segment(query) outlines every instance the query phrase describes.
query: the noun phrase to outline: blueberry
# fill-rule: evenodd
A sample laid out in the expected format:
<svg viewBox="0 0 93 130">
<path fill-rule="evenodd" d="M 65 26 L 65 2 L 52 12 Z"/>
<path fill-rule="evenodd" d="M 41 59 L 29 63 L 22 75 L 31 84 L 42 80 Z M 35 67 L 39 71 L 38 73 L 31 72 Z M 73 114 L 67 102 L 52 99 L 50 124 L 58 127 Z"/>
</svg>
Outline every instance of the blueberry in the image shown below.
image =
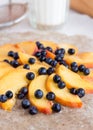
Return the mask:
<svg viewBox="0 0 93 130">
<path fill-rule="evenodd" d="M 3 61 L 7 63 L 9 63 L 9 60 L 5 59 Z"/>
<path fill-rule="evenodd" d="M 18 99 L 22 99 L 26 96 L 22 93 L 18 93 L 17 96 Z"/>
<path fill-rule="evenodd" d="M 28 99 L 24 99 L 22 102 L 22 108 L 26 109 L 30 107 L 30 103 Z"/>
<path fill-rule="evenodd" d="M 13 57 L 14 56 L 14 52 L 13 51 L 9 51 L 8 54 L 8 56 Z"/>
<path fill-rule="evenodd" d="M 34 64 L 36 60 L 34 59 L 36 58 L 29 58 L 28 63 L 33 64 Z"/>
<path fill-rule="evenodd" d="M 19 57 L 17 52 L 15 52 L 13 56 L 13 57 L 15 60 L 19 59 Z"/>
<path fill-rule="evenodd" d="M 44 49 L 42 52 L 41 50 L 41 55 L 44 56 L 46 56 L 46 51 Z"/>
<path fill-rule="evenodd" d="M 76 90 L 76 94 L 81 98 L 85 95 L 85 90 L 82 88 L 80 88 Z"/>
<path fill-rule="evenodd" d="M 46 60 L 46 57 L 41 55 L 39 59 L 41 62 Z"/>
<path fill-rule="evenodd" d="M 60 112 L 61 110 L 61 105 L 58 103 L 54 103 L 52 107 L 52 110 L 55 112 Z"/>
<path fill-rule="evenodd" d="M 57 61 L 56 60 L 52 60 L 50 63 L 50 64 L 52 67 L 56 67 L 57 63 Z"/>
<path fill-rule="evenodd" d="M 1 103 L 5 103 L 7 100 L 7 96 L 3 94 L 1 95 L 0 96 L 0 101 Z"/>
<path fill-rule="evenodd" d="M 35 78 L 35 74 L 33 72 L 29 72 L 26 74 L 26 78 L 29 80 L 33 80 Z"/>
<path fill-rule="evenodd" d="M 64 48 L 60 48 L 61 52 L 61 54 L 65 54 L 65 49 Z"/>
<path fill-rule="evenodd" d="M 39 49 L 43 49 L 44 48 L 43 44 L 42 44 L 38 41 L 37 40 L 36 44 L 38 48 Z"/>
<path fill-rule="evenodd" d="M 46 75 L 47 73 L 47 69 L 43 67 L 41 67 L 40 69 L 39 67 L 38 74 L 41 75 Z"/>
<path fill-rule="evenodd" d="M 47 99 L 51 101 L 54 100 L 55 100 L 55 94 L 52 92 L 48 92 L 46 96 Z"/>
<path fill-rule="evenodd" d="M 49 67 L 47 70 L 47 74 L 50 75 L 53 73 L 54 73 L 54 68 L 53 67 Z"/>
<path fill-rule="evenodd" d="M 55 52 L 56 55 L 61 54 L 61 50 L 59 49 L 58 48 Z"/>
<path fill-rule="evenodd" d="M 54 74 L 53 80 L 55 83 L 59 83 L 61 81 L 61 77 L 60 76 L 56 74 L 55 76 Z"/>
<path fill-rule="evenodd" d="M 24 69 L 28 69 L 29 71 L 30 67 L 29 64 L 24 64 L 23 67 Z"/>
<path fill-rule="evenodd" d="M 60 64 L 64 64 L 62 65 L 66 64 L 66 61 L 65 60 L 61 60 L 60 63 Z"/>
<path fill-rule="evenodd" d="M 78 71 L 78 67 L 71 67 L 71 69 L 72 71 L 77 73 Z"/>
<path fill-rule="evenodd" d="M 44 49 L 43 43 L 42 45 L 41 43 L 38 47 L 38 49 Z"/>
<path fill-rule="evenodd" d="M 41 52 L 36 52 L 35 55 L 38 59 L 41 55 Z"/>
<path fill-rule="evenodd" d="M 70 93 L 76 95 L 76 89 L 75 88 L 71 88 L 70 91 Z"/>
<path fill-rule="evenodd" d="M 48 64 L 50 64 L 52 60 L 51 58 L 46 58 L 45 62 Z"/>
<path fill-rule="evenodd" d="M 78 67 L 77 63 L 76 62 L 72 62 L 71 65 L 71 67 Z"/>
<path fill-rule="evenodd" d="M 62 58 L 60 55 L 56 55 L 55 60 L 59 62 L 63 59 Z"/>
<path fill-rule="evenodd" d="M 36 41 L 36 45 L 39 46 L 41 43 L 38 41 Z"/>
<path fill-rule="evenodd" d="M 55 52 L 56 55 L 63 54 L 65 54 L 65 49 L 63 48 L 59 48 L 61 49 L 57 49 Z"/>
<path fill-rule="evenodd" d="M 12 60 L 14 61 L 10 61 L 10 65 L 14 67 L 15 68 L 19 66 L 19 64 L 17 60 Z"/>
<path fill-rule="evenodd" d="M 84 65 L 80 65 L 78 68 L 80 72 L 84 72 L 85 68 L 85 66 Z"/>
<path fill-rule="evenodd" d="M 85 76 L 86 75 L 89 75 L 90 74 L 90 70 L 87 68 L 85 68 L 83 72 Z"/>
<path fill-rule="evenodd" d="M 63 65 L 68 68 L 69 67 L 67 63 L 63 60 L 62 60 L 58 63 L 61 65 Z"/>
<path fill-rule="evenodd" d="M 29 110 L 29 113 L 32 115 L 34 115 L 38 113 L 38 111 L 36 107 L 35 106 L 31 106 Z"/>
<path fill-rule="evenodd" d="M 53 52 L 52 48 L 48 46 L 45 48 L 45 49 L 51 52 Z"/>
<path fill-rule="evenodd" d="M 64 54 L 57 54 L 59 55 L 55 55 L 61 57 L 63 59 L 64 58 Z"/>
<path fill-rule="evenodd" d="M 27 95 L 28 91 L 27 87 L 23 87 L 22 89 L 21 87 L 20 93 L 24 93 L 22 94 Z"/>
<path fill-rule="evenodd" d="M 75 54 L 75 49 L 71 48 L 68 49 L 68 54 L 72 55 Z"/>
<path fill-rule="evenodd" d="M 39 89 L 37 90 L 36 90 L 34 94 L 37 99 L 41 99 L 43 96 L 43 91 Z"/>
<path fill-rule="evenodd" d="M 11 99 L 13 96 L 13 92 L 9 90 L 4 94 L 6 95 L 8 99 Z"/>
<path fill-rule="evenodd" d="M 61 89 L 65 88 L 66 84 L 62 81 L 61 81 L 59 82 L 58 83 L 58 87 Z"/>
</svg>

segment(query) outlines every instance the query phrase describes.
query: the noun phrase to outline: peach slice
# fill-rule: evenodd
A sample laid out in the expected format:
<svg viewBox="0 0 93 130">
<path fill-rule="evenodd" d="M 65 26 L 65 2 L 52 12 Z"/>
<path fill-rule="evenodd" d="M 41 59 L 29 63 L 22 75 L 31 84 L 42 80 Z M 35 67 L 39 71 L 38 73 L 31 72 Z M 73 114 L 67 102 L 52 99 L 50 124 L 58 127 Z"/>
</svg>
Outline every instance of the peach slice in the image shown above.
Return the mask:
<svg viewBox="0 0 93 130">
<path fill-rule="evenodd" d="M 73 62 L 77 62 L 78 65 L 81 65 L 82 64 L 82 60 L 77 56 L 79 55 L 65 55 L 65 59 L 64 57 L 65 60 L 69 65 Z"/>
<path fill-rule="evenodd" d="M 46 57 L 53 59 L 55 59 L 56 55 L 53 53 L 47 50 L 46 51 Z"/>
<path fill-rule="evenodd" d="M 31 72 L 31 70 L 21 69 L 16 69 L 10 72 L 5 76 L 1 79 L 0 80 L 0 95 L 3 94 L 4 94 L 9 90 L 11 90 L 13 93 L 13 98 L 8 100 L 4 103 L 0 103 L 0 107 L 4 109 L 5 110 L 10 110 L 8 111 L 12 110 L 13 106 L 15 105 L 16 99 L 15 97 L 18 92 L 22 87 L 27 86 L 30 82 L 30 81 L 26 79 L 26 74 L 29 72 Z"/>
<path fill-rule="evenodd" d="M 93 85 L 90 83 L 84 80 L 77 74 L 73 72 L 69 69 L 68 69 L 62 65 L 61 64 L 58 68 L 57 66 L 56 73 L 61 76 L 62 79 L 66 84 L 68 88 L 72 88 L 73 87 L 78 89 L 79 88 L 83 88 L 84 89 L 86 93 L 93 93 Z"/>
<path fill-rule="evenodd" d="M 37 67 L 39 63 L 39 66 L 41 66 L 40 63 L 41 65 L 41 63 L 36 57 L 22 52 L 18 52 L 20 62 L 22 63 L 20 64 L 29 64 L 28 62 L 29 58 L 34 58 L 36 62 L 35 63 L 36 64 L 33 64 L 31 65 L 30 63 L 31 69 L 33 65 L 34 68 L 34 65 L 36 66 L 37 63 Z M 48 63 L 43 62 L 42 61 L 42 67 L 46 66 L 44 67 L 50 67 L 50 65 L 46 64 Z"/>
<path fill-rule="evenodd" d="M 75 61 L 75 63 L 76 61 L 78 65 L 84 64 L 85 66 L 89 68 L 93 68 L 93 61 L 90 59 L 93 59 L 93 52 L 81 52 L 83 53 L 79 53 L 78 55 L 67 56 L 69 55 L 65 56 L 66 63 L 67 62 L 69 64 L 70 64 Z"/>
<path fill-rule="evenodd" d="M 69 48 L 73 48 L 75 50 L 75 54 L 79 53 L 78 52 L 78 49 L 75 45 L 66 43 L 60 43 L 58 44 L 59 48 L 64 48 L 66 52 L 66 54 Z"/>
<path fill-rule="evenodd" d="M 11 51 L 18 52 L 19 51 L 23 51 L 23 50 L 13 44 L 3 44 L 5 45 L 1 45 L 0 48 L 0 56 L 2 57 L 3 56 L 7 56 L 8 52 Z"/>
<path fill-rule="evenodd" d="M 37 107 L 37 109 L 41 112 L 45 113 L 46 114 L 51 114 L 52 112 L 52 108 L 51 110 L 52 104 L 52 102 L 47 100 L 46 97 L 47 92 L 45 87 L 47 78 L 49 76 L 45 75 L 41 75 L 41 76 L 36 77 L 30 84 L 28 88 L 29 89 L 28 92 L 28 96 L 31 103 L 32 104 Z M 37 99 L 34 95 L 34 94 L 37 89 L 39 89 L 43 91 L 43 97 L 41 99 Z"/>
<path fill-rule="evenodd" d="M 83 63 L 81 64 L 83 64 L 87 67 L 89 68 L 93 68 L 93 61 L 90 59 L 93 59 L 93 52 L 82 52 L 84 53 L 79 53 L 78 56 L 82 59 Z"/>
<path fill-rule="evenodd" d="M 59 89 L 56 83 L 54 83 L 53 78 L 55 74 L 50 75 L 47 79 L 46 86 L 47 91 L 51 92 L 49 91 L 51 91 L 55 93 L 56 97 L 56 99 L 55 100 L 60 103 L 62 104 L 60 105 L 62 105 L 74 108 L 80 108 L 82 105 L 82 103 L 80 99 L 77 95 L 74 95 L 70 93 L 68 88 L 66 87 L 63 89 Z"/>
<path fill-rule="evenodd" d="M 5 62 L 0 62 L 0 79 L 4 76 L 9 72 L 15 69 L 9 64 Z"/>
<path fill-rule="evenodd" d="M 18 47 L 24 50 L 24 52 L 30 55 L 32 55 L 37 51 L 37 47 L 35 43 L 30 41 L 27 41 L 23 42 L 16 44 Z"/>
<path fill-rule="evenodd" d="M 36 57 L 22 52 L 18 52 L 19 58 L 21 63 L 24 64 L 30 64 L 28 62 L 29 58 L 33 58 L 37 61 L 35 62 L 38 62 Z"/>
</svg>

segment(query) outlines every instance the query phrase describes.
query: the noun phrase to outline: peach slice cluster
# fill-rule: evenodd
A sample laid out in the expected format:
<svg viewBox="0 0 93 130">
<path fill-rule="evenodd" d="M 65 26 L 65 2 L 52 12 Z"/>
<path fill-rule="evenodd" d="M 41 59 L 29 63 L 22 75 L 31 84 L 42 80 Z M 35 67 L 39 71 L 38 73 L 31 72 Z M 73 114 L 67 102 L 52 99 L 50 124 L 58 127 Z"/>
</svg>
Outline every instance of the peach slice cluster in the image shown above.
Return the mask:
<svg viewBox="0 0 93 130">
<path fill-rule="evenodd" d="M 91 70 L 89 75 L 87 76 L 86 76 L 81 73 L 77 73 L 73 72 L 69 69 L 64 66 L 57 63 L 57 66 L 55 67 L 55 71 L 53 74 L 49 75 L 39 75 L 38 72 L 39 68 L 43 67 L 47 69 L 51 66 L 43 61 L 44 62 L 42 62 L 37 59 L 34 54 L 39 51 L 42 51 L 37 47 L 36 42 L 36 41 L 27 41 L 23 42 L 14 44 L 5 44 L 1 46 L 0 47 L 0 95 L 4 94 L 9 90 L 11 90 L 13 94 L 13 97 L 5 102 L 4 103 L 0 102 L 0 107 L 4 109 L 4 110 L 8 110 L 11 111 L 15 104 L 17 99 L 16 96 L 22 87 L 23 89 L 24 85 L 28 90 L 28 94 L 26 95 L 32 105 L 36 107 L 40 112 L 47 114 L 51 114 L 52 112 L 52 107 L 54 103 L 55 102 L 57 102 L 65 106 L 74 108 L 78 108 L 82 107 L 82 102 L 79 96 L 77 95 L 72 94 L 69 90 L 73 87 L 76 89 L 82 88 L 84 89 L 86 94 L 89 93 L 93 93 L 93 71 Z M 84 64 L 87 68 L 93 68 L 93 61 L 90 59 L 93 59 L 93 52 L 87 52 L 79 53 L 79 51 L 77 47 L 73 45 L 65 43 L 57 44 L 53 42 L 45 41 L 40 41 L 44 46 L 45 47 L 51 47 L 53 51 L 53 52 L 48 51 L 50 50 L 46 50 L 46 54 L 47 58 L 55 59 L 56 56 L 54 52 L 58 49 L 60 48 L 64 48 L 66 52 L 65 56 L 64 54 L 64 59 L 69 66 L 73 62 L 77 62 L 78 65 Z M 54 74 L 58 74 L 66 84 L 65 88 L 61 89 L 59 89 L 57 85 L 53 80 Z M 15 60 L 20 64 L 16 67 L 11 66 L 10 62 L 14 60 L 14 58 L 13 57 L 8 55 L 9 50 L 10 51 L 17 52 L 19 58 Z M 56 96 L 55 100 L 56 101 L 51 101 L 47 100 L 46 96 L 48 92 L 54 92 Z M 34 94 L 37 89 L 39 89 L 43 91 L 43 96 L 41 99 L 37 99 Z M 26 78 L 26 74 L 29 72 L 33 72 L 35 74 L 35 78 L 31 81 Z M 76 52 L 72 55 L 69 54 L 68 51 L 69 48 L 73 48 Z M 31 65 L 28 61 L 30 57 L 35 59 L 35 63 Z M 29 65 L 29 69 L 24 69 L 23 65 Z"/>
</svg>

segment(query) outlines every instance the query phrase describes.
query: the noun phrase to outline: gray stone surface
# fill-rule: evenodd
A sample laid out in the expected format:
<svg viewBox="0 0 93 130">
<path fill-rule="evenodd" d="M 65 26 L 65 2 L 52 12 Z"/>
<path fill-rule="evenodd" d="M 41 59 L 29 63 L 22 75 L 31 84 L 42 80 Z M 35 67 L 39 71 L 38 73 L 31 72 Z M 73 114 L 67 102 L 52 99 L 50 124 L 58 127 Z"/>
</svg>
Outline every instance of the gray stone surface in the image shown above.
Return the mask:
<svg viewBox="0 0 93 130">
<path fill-rule="evenodd" d="M 8 112 L 1 109 L 0 110 L 0 130 L 93 130 L 93 96 L 91 93 L 90 95 L 86 95 L 83 99 L 82 97 L 83 103 L 83 107 L 79 109 L 74 109 L 66 107 L 61 107 L 63 108 L 61 112 L 56 114 L 46 115 L 40 113 L 34 116 L 29 115 L 27 109 L 26 111 L 22 109 L 19 101 L 18 100 L 13 110 L 14 111 Z M 21 33 L 8 34 L 0 33 L 0 44 L 9 43 L 14 43 L 26 40 L 50 40 L 59 43 L 59 44 L 63 42 L 75 44 L 79 49 L 81 51 L 93 51 L 93 40 L 88 38 L 84 36 L 73 36 L 69 37 L 65 35 L 53 33 L 46 34 L 40 35 L 42 34 L 29 33 L 25 33 L 21 34 Z"/>
</svg>

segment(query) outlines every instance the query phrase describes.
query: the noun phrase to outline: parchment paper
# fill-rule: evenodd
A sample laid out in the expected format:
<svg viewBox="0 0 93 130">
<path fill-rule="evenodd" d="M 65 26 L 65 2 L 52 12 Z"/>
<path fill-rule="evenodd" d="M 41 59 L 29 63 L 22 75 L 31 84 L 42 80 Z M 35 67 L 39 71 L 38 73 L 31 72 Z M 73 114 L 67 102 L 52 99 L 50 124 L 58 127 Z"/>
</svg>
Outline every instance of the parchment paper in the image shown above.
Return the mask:
<svg viewBox="0 0 93 130">
<path fill-rule="evenodd" d="M 23 110 L 21 107 L 21 102 L 19 101 L 18 100 L 12 112 L 8 112 L 0 109 L 0 130 L 93 130 L 93 94 L 89 94 L 91 95 L 86 95 L 86 96 L 82 98 L 83 103 L 83 107 L 80 109 L 74 109 L 62 106 L 63 110 L 59 113 L 49 115 L 45 115 L 40 113 L 34 116 L 32 116 L 28 114 L 28 110 Z M 75 44 L 79 49 L 81 51 L 93 51 L 93 40 L 88 38 L 84 36 L 73 36 L 69 37 L 65 35 L 53 33 L 42 34 L 30 33 L 22 33 L 24 34 L 18 33 L 13 33 L 8 34 L 0 33 L 0 44 L 9 43 L 14 43 L 26 40 L 48 40 L 53 41 L 58 43 L 62 43 L 63 42 Z"/>
</svg>

